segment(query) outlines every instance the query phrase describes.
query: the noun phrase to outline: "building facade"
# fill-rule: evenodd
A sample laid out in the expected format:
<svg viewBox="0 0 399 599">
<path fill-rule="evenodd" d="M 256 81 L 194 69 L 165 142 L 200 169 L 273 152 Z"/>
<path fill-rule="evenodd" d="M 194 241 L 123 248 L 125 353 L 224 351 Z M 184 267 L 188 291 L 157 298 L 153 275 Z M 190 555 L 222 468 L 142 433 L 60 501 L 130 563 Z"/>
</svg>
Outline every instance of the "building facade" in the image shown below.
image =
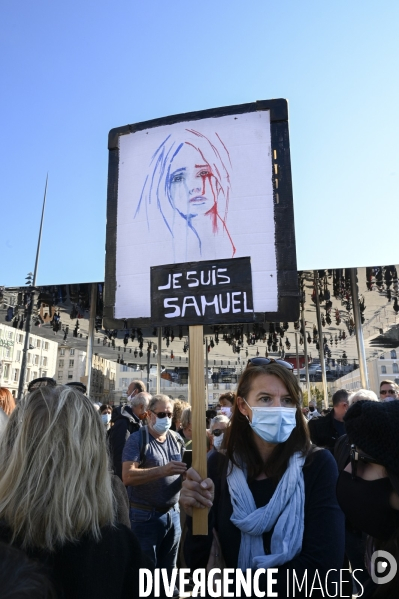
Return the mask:
<svg viewBox="0 0 399 599">
<path fill-rule="evenodd" d="M 0 324 L 0 385 L 8 388 L 16 398 L 17 395 L 20 377 L 23 351 L 25 340 L 25 332 L 19 329 L 4 324 Z M 56 378 L 57 361 L 58 351 L 58 343 L 53 341 L 44 339 L 31 333 L 29 336 L 29 348 L 27 356 L 27 367 L 24 392 L 27 390 L 27 386 L 30 381 L 40 377 L 51 377 Z"/>
<path fill-rule="evenodd" d="M 391 380 L 399 385 L 399 362 L 397 349 L 382 351 L 378 357 L 367 360 L 367 366 L 370 388 L 379 396 L 380 383 L 384 380 Z M 361 388 L 360 370 L 358 369 L 338 379 L 330 388 L 333 394 L 337 389 L 344 388 L 351 392 L 353 392 Z"/>
</svg>

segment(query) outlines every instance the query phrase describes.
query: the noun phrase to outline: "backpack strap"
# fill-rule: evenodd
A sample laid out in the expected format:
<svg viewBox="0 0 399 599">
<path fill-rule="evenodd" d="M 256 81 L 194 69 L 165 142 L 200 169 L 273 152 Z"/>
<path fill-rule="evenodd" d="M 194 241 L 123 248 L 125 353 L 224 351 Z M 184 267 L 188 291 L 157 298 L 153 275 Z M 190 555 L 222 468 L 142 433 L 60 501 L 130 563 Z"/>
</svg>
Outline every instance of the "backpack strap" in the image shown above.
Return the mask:
<svg viewBox="0 0 399 599">
<path fill-rule="evenodd" d="M 180 452 L 182 459 L 185 451 L 185 447 L 184 442 L 181 436 L 176 432 L 169 429 L 168 433 L 172 436 L 177 446 L 179 447 L 180 444 Z"/>
<path fill-rule="evenodd" d="M 139 442 L 140 452 L 140 468 L 143 468 L 146 459 L 146 455 L 149 447 L 149 433 L 148 426 L 147 425 L 140 427 L 140 438 Z M 185 450 L 184 442 L 180 435 L 174 431 L 169 429 L 168 432 L 172 437 L 174 441 L 178 448 L 182 458 L 184 454 Z"/>
<path fill-rule="evenodd" d="M 143 468 L 146 458 L 146 454 L 148 450 L 149 444 L 149 434 L 148 427 L 149 426 L 145 425 L 141 427 L 140 428 L 140 444 L 139 442 L 140 450 L 140 468 Z"/>
</svg>

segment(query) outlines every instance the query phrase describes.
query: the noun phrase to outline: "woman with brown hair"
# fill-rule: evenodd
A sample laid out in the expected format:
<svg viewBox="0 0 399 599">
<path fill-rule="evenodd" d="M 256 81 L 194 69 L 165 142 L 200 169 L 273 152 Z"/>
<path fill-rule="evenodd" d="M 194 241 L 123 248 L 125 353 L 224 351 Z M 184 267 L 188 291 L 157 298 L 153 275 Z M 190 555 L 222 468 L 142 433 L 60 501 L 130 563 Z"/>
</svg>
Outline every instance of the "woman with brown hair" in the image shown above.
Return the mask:
<svg viewBox="0 0 399 599">
<path fill-rule="evenodd" d="M 9 417 L 16 406 L 14 398 L 10 391 L 4 387 L 0 387 L 0 409 Z"/>
<path fill-rule="evenodd" d="M 325 596 L 325 589 L 332 593 L 337 582 L 344 555 L 344 521 L 335 496 L 337 473 L 335 461 L 328 451 L 314 449 L 311 445 L 306 423 L 301 412 L 301 392 L 290 363 L 254 357 L 248 364 L 239 381 L 234 411 L 222 445 L 224 451 L 215 454 L 208 459 L 208 478 L 203 481 L 195 469 L 188 470 L 181 494 L 181 502 L 188 515 L 192 516 L 192 508 L 210 508 L 208 537 L 190 537 L 191 568 L 206 567 L 225 567 L 243 570 L 278 567 L 277 581 L 272 588 L 280 596 L 308 596 L 313 583 L 312 597 Z M 259 590 L 267 590 L 266 573 L 259 576 Z M 305 576 L 308 582 L 301 587 L 295 584 L 295 576 L 300 585 Z M 336 569 L 327 576 L 327 571 Z"/>
</svg>

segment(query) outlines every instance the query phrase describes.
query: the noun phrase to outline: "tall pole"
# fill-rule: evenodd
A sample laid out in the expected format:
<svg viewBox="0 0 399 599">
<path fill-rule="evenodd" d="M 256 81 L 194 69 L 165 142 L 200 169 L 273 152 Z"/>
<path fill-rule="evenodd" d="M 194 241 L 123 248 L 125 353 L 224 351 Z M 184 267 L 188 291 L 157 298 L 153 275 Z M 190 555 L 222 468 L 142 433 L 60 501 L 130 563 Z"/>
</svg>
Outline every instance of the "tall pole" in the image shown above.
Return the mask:
<svg viewBox="0 0 399 599">
<path fill-rule="evenodd" d="M 208 359 L 208 339 L 206 336 L 205 341 L 205 384 L 206 402 L 206 406 L 207 410 L 209 406 L 208 381 L 208 370 L 209 366 Z"/>
<path fill-rule="evenodd" d="M 27 357 L 27 353 L 29 349 L 29 338 L 31 327 L 31 322 L 34 300 L 37 274 L 40 251 L 42 231 L 44 218 L 48 180 L 48 174 L 47 172 L 45 187 L 42 209 L 41 219 L 38 240 L 35 265 L 31 287 L 31 293 L 30 302 L 27 310 L 25 328 L 25 336 L 24 347 L 22 353 L 21 371 L 20 376 L 18 390 L 18 400 L 22 399 L 24 391 L 26 377 Z"/>
<path fill-rule="evenodd" d="M 361 322 L 361 316 L 358 297 L 357 272 L 357 269 L 351 267 L 350 272 L 351 290 L 355 328 L 357 348 L 359 360 L 360 375 L 362 388 L 369 389 L 369 383 L 364 342 L 363 332 Z"/>
<path fill-rule="evenodd" d="M 302 331 L 304 344 L 305 366 L 306 378 L 306 382 L 308 394 L 308 404 L 311 399 L 311 394 L 309 374 L 308 360 L 307 341 L 305 323 L 304 307 L 303 305 L 301 311 Z"/>
<path fill-rule="evenodd" d="M 318 327 L 319 347 L 319 353 L 321 366 L 324 397 L 324 404 L 326 409 L 328 409 L 328 395 L 326 375 L 324 353 L 323 333 L 321 319 L 320 305 L 318 289 L 318 274 L 317 270 L 314 270 L 315 295 L 316 297 L 316 310 Z"/>
<path fill-rule="evenodd" d="M 298 340 L 298 333 L 295 332 L 295 336 L 296 352 L 296 362 L 297 376 L 298 384 L 300 384 L 300 376 L 299 359 Z"/>
<path fill-rule="evenodd" d="M 93 351 L 94 342 L 95 320 L 96 315 L 97 293 L 97 284 L 92 282 L 91 287 L 90 314 L 89 315 L 89 328 L 87 344 L 86 369 L 85 375 L 87 376 L 86 393 L 89 398 L 91 393 L 92 369 Z"/>
<path fill-rule="evenodd" d="M 151 350 L 151 346 L 152 345 L 148 344 L 147 353 L 147 392 L 151 391 L 150 390 L 150 368 Z"/>
<path fill-rule="evenodd" d="M 158 327 L 158 344 L 157 365 L 157 378 L 156 393 L 159 394 L 161 393 L 161 361 L 162 355 L 161 357 L 162 336 L 162 327 Z"/>
</svg>

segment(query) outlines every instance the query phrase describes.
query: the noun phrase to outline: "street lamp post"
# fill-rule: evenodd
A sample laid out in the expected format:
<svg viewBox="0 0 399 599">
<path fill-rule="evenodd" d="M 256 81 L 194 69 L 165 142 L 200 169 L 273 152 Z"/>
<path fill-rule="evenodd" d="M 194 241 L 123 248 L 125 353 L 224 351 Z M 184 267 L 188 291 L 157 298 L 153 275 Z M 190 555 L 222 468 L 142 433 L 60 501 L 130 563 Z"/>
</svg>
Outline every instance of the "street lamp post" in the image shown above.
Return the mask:
<svg viewBox="0 0 399 599">
<path fill-rule="evenodd" d="M 31 291 L 30 303 L 29 303 L 27 311 L 25 329 L 25 339 L 22 358 L 20 376 L 18 390 L 18 400 L 21 400 L 23 395 L 26 377 L 27 358 L 27 354 L 29 347 L 29 338 L 31 327 L 31 322 L 35 293 L 36 280 L 40 250 L 42 231 L 44 216 L 48 179 L 48 174 L 47 174 L 44 194 L 41 219 L 39 233 L 36 256 L 34 272 L 30 287 Z"/>
</svg>

